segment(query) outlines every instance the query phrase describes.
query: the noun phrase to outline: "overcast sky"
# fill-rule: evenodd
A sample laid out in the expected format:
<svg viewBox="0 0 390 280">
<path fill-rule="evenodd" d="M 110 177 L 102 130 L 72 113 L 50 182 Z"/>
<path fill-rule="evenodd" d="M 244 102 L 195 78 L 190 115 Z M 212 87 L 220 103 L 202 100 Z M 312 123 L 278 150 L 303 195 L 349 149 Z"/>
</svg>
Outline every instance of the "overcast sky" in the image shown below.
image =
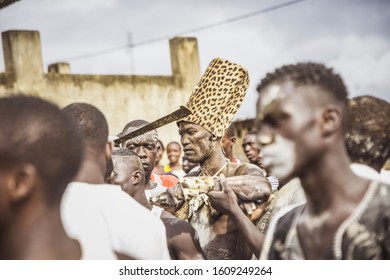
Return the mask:
<svg viewBox="0 0 390 280">
<path fill-rule="evenodd" d="M 213 58 L 221 57 L 240 64 L 248 68 L 251 80 L 251 85 L 244 102 L 236 117 L 240 119 L 251 118 L 255 115 L 256 86 L 266 73 L 283 64 L 301 61 L 312 61 L 321 62 L 335 69 L 344 78 L 351 96 L 364 95 L 375 95 L 390 102 L 390 0 L 306 0 L 283 8 L 216 27 L 183 35 L 197 38 L 202 73 Z M 192 1 L 174 0 L 69 0 L 65 1 L 53 0 L 22 0 L 0 11 L 0 32 L 12 29 L 38 30 L 41 36 L 43 56 L 45 67 L 50 63 L 127 45 L 130 32 L 134 44 L 147 40 L 162 37 L 167 38 L 156 43 L 135 47 L 130 51 L 124 48 L 115 52 L 78 60 L 69 60 L 73 73 L 88 74 L 128 74 L 132 73 L 144 75 L 171 75 L 168 38 L 181 32 L 223 21 L 264 9 L 290 1 L 286 0 L 215 0 L 211 1 L 197 0 Z M 0 63 L 0 72 L 4 72 L 4 62 L 1 56 Z"/>
</svg>

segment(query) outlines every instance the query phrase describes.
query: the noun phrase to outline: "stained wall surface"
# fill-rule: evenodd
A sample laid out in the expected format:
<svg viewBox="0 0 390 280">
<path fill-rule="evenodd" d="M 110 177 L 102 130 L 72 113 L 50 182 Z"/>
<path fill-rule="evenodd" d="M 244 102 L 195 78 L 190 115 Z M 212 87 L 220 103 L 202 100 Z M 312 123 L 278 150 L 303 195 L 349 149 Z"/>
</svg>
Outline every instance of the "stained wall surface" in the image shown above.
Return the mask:
<svg viewBox="0 0 390 280">
<path fill-rule="evenodd" d="M 43 68 L 39 31 L 10 30 L 2 33 L 5 67 L 5 73 L 0 73 L 0 97 L 15 93 L 20 93 L 42 97 L 51 101 L 62 107 L 74 102 L 86 102 L 92 104 L 101 110 L 106 116 L 110 129 L 110 135 L 115 135 L 120 132 L 126 123 L 135 119 L 155 120 L 178 109 L 180 105 L 185 105 L 193 89 L 200 77 L 200 71 L 197 40 L 193 38 L 174 38 L 169 40 L 172 72 L 171 76 L 108 75 L 82 75 L 72 74 L 70 65 L 65 62 L 50 65 L 47 73 Z M 167 143 L 172 140 L 179 140 L 176 125 L 172 124 L 158 129 L 160 137 Z"/>
</svg>

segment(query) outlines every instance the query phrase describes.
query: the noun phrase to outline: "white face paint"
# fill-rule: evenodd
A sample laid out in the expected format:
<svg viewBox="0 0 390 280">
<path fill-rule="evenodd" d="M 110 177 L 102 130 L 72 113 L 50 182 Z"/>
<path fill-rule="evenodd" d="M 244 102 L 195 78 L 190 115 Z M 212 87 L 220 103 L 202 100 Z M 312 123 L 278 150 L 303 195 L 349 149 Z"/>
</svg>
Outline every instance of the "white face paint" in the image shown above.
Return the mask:
<svg viewBox="0 0 390 280">
<path fill-rule="evenodd" d="M 321 113 L 318 108 L 316 95 L 313 93 L 316 89 L 309 86 L 295 86 L 289 79 L 282 82 L 268 86 L 260 93 L 258 102 L 257 111 L 256 128 L 258 132 L 257 139 L 262 146 L 263 162 L 273 175 L 281 181 L 285 181 L 295 176 L 299 176 L 308 169 L 304 168 L 322 151 L 321 144 L 321 131 L 318 126 L 319 120 L 317 116 Z"/>
<path fill-rule="evenodd" d="M 257 108 L 261 110 L 259 111 L 264 111 L 264 109 L 277 99 L 281 99 L 285 97 L 285 95 L 282 90 L 281 86 L 277 84 L 273 84 L 268 87 L 262 96 L 262 100 L 260 108 Z"/>
<path fill-rule="evenodd" d="M 263 163 L 265 164 L 266 168 L 270 170 L 275 177 L 282 181 L 290 177 L 294 169 L 297 159 L 295 143 L 276 134 L 273 143 L 263 147 L 262 151 Z"/>
<path fill-rule="evenodd" d="M 257 137 L 258 143 L 262 145 L 262 154 L 263 162 L 267 168 L 271 171 L 272 175 L 283 181 L 290 178 L 298 161 L 296 146 L 294 139 L 289 139 L 282 136 L 283 134 L 287 135 L 292 133 L 282 133 L 282 131 L 286 132 L 290 130 L 290 125 L 285 125 L 285 122 L 281 121 L 282 116 L 288 115 L 288 121 L 291 121 L 291 111 L 285 111 L 287 107 L 281 106 L 288 101 L 294 89 L 294 84 L 288 80 L 280 83 L 271 84 L 261 92 L 257 109 L 258 115 L 257 123 L 261 126 L 257 128 L 258 132 Z"/>
</svg>

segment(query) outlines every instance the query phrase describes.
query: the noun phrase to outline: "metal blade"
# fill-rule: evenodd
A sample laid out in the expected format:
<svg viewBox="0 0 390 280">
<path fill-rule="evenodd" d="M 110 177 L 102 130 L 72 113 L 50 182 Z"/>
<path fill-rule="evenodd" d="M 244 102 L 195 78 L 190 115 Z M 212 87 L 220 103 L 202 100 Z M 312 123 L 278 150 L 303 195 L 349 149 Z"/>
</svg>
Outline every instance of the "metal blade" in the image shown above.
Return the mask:
<svg viewBox="0 0 390 280">
<path fill-rule="evenodd" d="M 191 114 L 191 112 L 188 108 L 184 106 L 180 106 L 180 109 L 177 110 L 161 118 L 135 130 L 114 140 L 115 144 L 119 144 L 125 141 L 136 137 L 153 130 L 170 123 L 176 121 L 177 121 Z"/>
</svg>

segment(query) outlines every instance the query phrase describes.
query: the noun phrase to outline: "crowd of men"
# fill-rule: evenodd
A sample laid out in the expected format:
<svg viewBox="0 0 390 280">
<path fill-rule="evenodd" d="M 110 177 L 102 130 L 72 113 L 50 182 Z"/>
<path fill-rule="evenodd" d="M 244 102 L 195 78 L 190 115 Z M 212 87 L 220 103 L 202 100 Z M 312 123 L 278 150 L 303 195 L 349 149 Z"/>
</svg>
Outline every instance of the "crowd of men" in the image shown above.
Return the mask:
<svg viewBox="0 0 390 280">
<path fill-rule="evenodd" d="M 192 113 L 177 122 L 180 143 L 172 142 L 167 145 L 169 164 L 162 166 L 161 159 L 164 147 L 155 129 L 113 145 L 106 119 L 102 112 L 91 104 L 73 103 L 63 108 L 36 97 L 17 94 L 0 98 L 0 259 L 152 259 L 156 260 L 289 259 L 390 259 L 390 179 L 385 167 L 390 155 L 390 103 L 372 96 L 361 96 L 350 99 L 342 77 L 329 68 L 319 63 L 300 63 L 282 66 L 268 73 L 257 86 L 258 97 L 256 107 L 255 130 L 244 135 L 242 147 L 248 162 L 239 161 L 234 155 L 233 146 L 236 140 L 232 121 L 245 96 L 249 83 L 249 76 L 245 67 L 219 58 L 212 61 L 199 81 L 186 105 Z M 127 134 L 147 125 L 147 120 L 123 120 L 126 124 L 116 138 L 120 140 Z"/>
</svg>

